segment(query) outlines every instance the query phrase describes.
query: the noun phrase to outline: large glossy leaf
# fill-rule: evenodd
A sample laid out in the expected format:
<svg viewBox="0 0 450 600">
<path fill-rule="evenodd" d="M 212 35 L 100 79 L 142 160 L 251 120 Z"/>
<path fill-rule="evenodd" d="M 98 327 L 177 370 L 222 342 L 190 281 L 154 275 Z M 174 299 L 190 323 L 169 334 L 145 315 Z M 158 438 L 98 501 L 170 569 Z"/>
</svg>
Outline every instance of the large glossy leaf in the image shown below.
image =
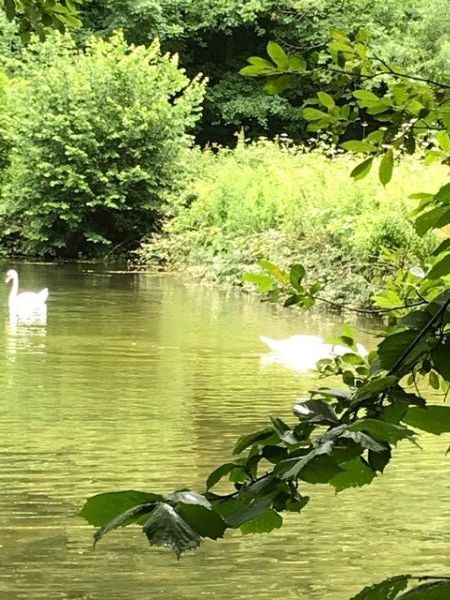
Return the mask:
<svg viewBox="0 0 450 600">
<path fill-rule="evenodd" d="M 344 463 L 340 463 L 341 472 L 336 474 L 330 481 L 330 483 L 335 489 L 338 492 L 351 487 L 361 487 L 364 485 L 370 484 L 376 475 L 375 473 L 365 461 L 359 457 L 358 457 L 350 461 Z"/>
<path fill-rule="evenodd" d="M 444 207 L 436 207 L 422 214 L 416 218 L 414 226 L 418 235 L 422 236 L 429 230 L 437 226 L 439 221 L 448 210 L 448 208 Z"/>
<path fill-rule="evenodd" d="M 283 519 L 277 512 L 272 509 L 267 509 L 257 517 L 244 523 L 240 527 L 242 534 L 262 533 L 268 533 L 273 530 L 281 527 L 283 523 Z"/>
<path fill-rule="evenodd" d="M 450 407 L 446 406 L 429 405 L 425 407 L 410 407 L 406 413 L 402 420 L 407 424 L 418 429 L 437 435 L 450 432 Z"/>
<path fill-rule="evenodd" d="M 216 469 L 208 476 L 206 484 L 207 490 L 208 490 L 218 483 L 223 477 L 229 474 L 232 470 L 242 466 L 237 463 L 225 463 Z"/>
<path fill-rule="evenodd" d="M 274 63 L 282 70 L 288 69 L 289 65 L 289 59 L 286 53 L 280 45 L 270 40 L 267 45 L 267 53 Z"/>
<path fill-rule="evenodd" d="M 367 587 L 350 599 L 351 600 L 395 600 L 399 592 L 400 592 L 406 588 L 410 579 L 410 575 L 402 575 L 398 576 L 392 577 L 378 583 Z"/>
<path fill-rule="evenodd" d="M 337 424 L 339 420 L 334 410 L 328 403 L 323 400 L 317 399 L 312 399 L 293 405 L 293 413 L 301 420 L 307 420 L 311 422 L 320 422 L 332 424 Z"/>
<path fill-rule="evenodd" d="M 446 276 L 450 274 L 450 253 L 443 256 L 431 269 L 427 275 L 429 279 L 437 279 Z"/>
<path fill-rule="evenodd" d="M 257 518 L 269 508 L 270 508 L 277 492 L 276 491 L 270 494 L 260 495 L 255 495 L 245 492 L 236 497 L 228 499 L 225 501 L 216 503 L 214 507 L 223 519 L 230 527 L 235 528 L 239 527 L 247 521 L 251 521 Z"/>
<path fill-rule="evenodd" d="M 380 393 L 386 390 L 397 382 L 397 378 L 394 376 L 387 376 L 382 378 L 370 381 L 357 390 L 355 397 L 356 400 L 362 400 L 368 398 L 372 396 Z"/>
<path fill-rule="evenodd" d="M 166 503 L 160 503 L 155 509 L 148 520 L 145 524 L 143 529 L 150 543 L 154 545 L 168 547 L 172 549 L 178 557 L 185 551 L 190 549 L 194 549 L 199 546 L 201 539 L 200 535 L 190 526 L 170 504 Z"/>
<path fill-rule="evenodd" d="M 330 455 L 333 449 L 333 442 L 327 440 L 326 442 L 313 449 L 304 456 L 300 458 L 292 458 L 281 461 L 275 468 L 273 473 L 278 474 L 284 479 L 294 478 L 299 476 L 300 471 L 311 461 L 318 456 L 325 454 Z"/>
<path fill-rule="evenodd" d="M 317 456 L 306 464 L 299 474 L 299 478 L 308 483 L 315 484 L 323 484 L 328 483 L 337 475 L 342 471 L 341 467 L 332 456 L 323 455 L 321 456 Z"/>
<path fill-rule="evenodd" d="M 387 185 L 392 177 L 394 161 L 394 158 L 392 150 L 388 150 L 381 159 L 379 167 L 379 178 L 382 184 Z"/>
<path fill-rule="evenodd" d="M 363 431 L 374 437 L 376 440 L 386 442 L 390 444 L 395 444 L 399 441 L 406 438 L 411 438 L 415 435 L 414 431 L 404 427 L 376 419 L 361 419 L 348 426 L 349 431 Z"/>
<path fill-rule="evenodd" d="M 386 370 L 391 369 L 398 360 L 404 353 L 410 345 L 415 339 L 417 335 L 416 331 L 405 330 L 401 332 L 395 333 L 385 337 L 378 347 L 378 352 L 381 367 Z"/>
<path fill-rule="evenodd" d="M 440 344 L 433 349 L 431 353 L 431 358 L 433 365 L 435 369 L 445 380 L 450 381 L 450 339 L 447 339 L 444 344 Z"/>
<path fill-rule="evenodd" d="M 233 451 L 233 454 L 238 454 L 248 447 L 257 442 L 264 442 L 275 441 L 279 441 L 279 437 L 275 434 L 272 428 L 266 429 L 246 435 L 242 436 L 238 441 Z"/>
<path fill-rule="evenodd" d="M 138 505 L 163 501 L 163 495 L 131 490 L 126 491 L 101 493 L 91 497 L 87 500 L 79 514 L 83 518 L 89 523 L 97 527 L 104 526 L 117 516 Z"/>
<path fill-rule="evenodd" d="M 362 179 L 367 176 L 371 169 L 373 163 L 374 157 L 370 157 L 359 164 L 353 169 L 350 175 L 353 179 L 358 180 Z"/>
<path fill-rule="evenodd" d="M 94 537 L 94 546 L 108 533 L 116 528 L 134 523 L 144 515 L 146 515 L 152 512 L 158 504 L 152 503 L 148 503 L 135 506 L 118 515 L 95 532 Z"/>
<path fill-rule="evenodd" d="M 281 440 L 290 445 L 296 445 L 299 441 L 293 430 L 281 419 L 277 417 L 270 417 L 274 430 Z"/>
<path fill-rule="evenodd" d="M 177 506 L 177 511 L 180 515 L 192 528 L 195 531 L 203 537 L 208 537 L 215 540 L 222 537 L 227 527 L 223 520 L 218 513 L 213 510 L 200 505 L 186 504 L 181 504 Z"/>
<path fill-rule="evenodd" d="M 450 596 L 450 581 L 440 581 L 436 582 L 431 582 L 423 584 L 399 596 L 397 600 L 449 600 Z"/>
</svg>

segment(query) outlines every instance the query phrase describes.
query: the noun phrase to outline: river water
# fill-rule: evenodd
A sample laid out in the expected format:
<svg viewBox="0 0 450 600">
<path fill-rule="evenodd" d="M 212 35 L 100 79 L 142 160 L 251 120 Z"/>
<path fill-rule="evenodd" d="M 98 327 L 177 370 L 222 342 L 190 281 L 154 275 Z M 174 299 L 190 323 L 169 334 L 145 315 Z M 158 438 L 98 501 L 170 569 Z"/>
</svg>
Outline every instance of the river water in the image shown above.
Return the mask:
<svg viewBox="0 0 450 600">
<path fill-rule="evenodd" d="M 168 492 L 186 485 L 202 491 L 205 477 L 217 465 L 227 461 L 237 437 L 265 425 L 270 414 L 290 419 L 292 402 L 314 386 L 314 376 L 260 361 L 265 349 L 258 335 L 282 338 L 296 333 L 330 335 L 340 333 L 340 319 L 277 309 L 256 299 L 187 284 L 172 276 L 111 272 L 104 266 L 0 265 L 4 269 L 17 266 L 24 289 L 50 288 L 47 324 L 10 323 L 6 309 L 7 287 L 2 295 L 1 317 L 0 476 L 0 599 L 171 600 L 199 598 L 238 599 L 294 598 L 304 600 L 346 600 L 365 585 L 399 573 L 450 574 L 448 499 L 450 495 L 449 459 L 444 457 L 450 439 L 422 437 L 422 451 L 403 444 L 396 451 L 392 466 L 370 486 L 335 494 L 326 486 L 310 486 L 311 502 L 301 514 L 288 515 L 282 528 L 269 535 L 242 536 L 235 531 L 219 542 L 206 541 L 198 551 L 185 554 L 178 562 L 170 552 L 150 547 L 137 526 L 111 533 L 92 551 L 92 528 L 76 515 L 87 497 L 96 493 L 122 489 Z M 370 348 L 375 339 L 362 330 L 359 339 Z"/>
</svg>

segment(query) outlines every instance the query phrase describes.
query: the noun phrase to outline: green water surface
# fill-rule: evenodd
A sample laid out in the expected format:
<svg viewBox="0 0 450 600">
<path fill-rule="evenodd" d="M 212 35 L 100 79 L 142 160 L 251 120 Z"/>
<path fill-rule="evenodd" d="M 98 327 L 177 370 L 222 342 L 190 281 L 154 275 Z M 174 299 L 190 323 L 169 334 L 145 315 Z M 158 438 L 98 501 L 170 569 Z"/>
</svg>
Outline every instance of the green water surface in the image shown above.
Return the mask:
<svg viewBox="0 0 450 600">
<path fill-rule="evenodd" d="M 235 532 L 217 543 L 208 542 L 178 561 L 170 552 L 150 547 L 137 526 L 111 533 L 92 551 L 92 528 L 75 515 L 87 497 L 99 492 L 126 489 L 166 492 L 188 485 L 202 491 L 205 478 L 214 467 L 227 460 L 238 436 L 258 428 L 271 414 L 290 418 L 292 403 L 314 385 L 314 377 L 260 362 L 265 349 L 258 336 L 284 337 L 300 333 L 326 336 L 338 333 L 341 319 L 281 310 L 255 299 L 192 285 L 171 276 L 114 272 L 106 267 L 2 264 L 0 269 L 18 267 L 23 288 L 34 289 L 50 288 L 47 323 L 15 323 L 8 320 L 6 285 L 1 296 L 0 329 L 0 599 L 186 600 L 199 598 L 246 599 L 296 598 L 302 600 L 345 600 L 366 584 L 400 573 L 450 574 L 448 499 L 450 495 L 450 459 L 444 456 L 450 439 L 423 437 L 423 451 L 401 444 L 390 469 L 369 487 L 336 494 L 326 486 L 310 486 L 312 500 L 302 514 L 287 516 L 283 528 L 268 535 L 242 536 Z M 359 340 L 372 347 L 375 341 L 362 332 Z"/>
</svg>

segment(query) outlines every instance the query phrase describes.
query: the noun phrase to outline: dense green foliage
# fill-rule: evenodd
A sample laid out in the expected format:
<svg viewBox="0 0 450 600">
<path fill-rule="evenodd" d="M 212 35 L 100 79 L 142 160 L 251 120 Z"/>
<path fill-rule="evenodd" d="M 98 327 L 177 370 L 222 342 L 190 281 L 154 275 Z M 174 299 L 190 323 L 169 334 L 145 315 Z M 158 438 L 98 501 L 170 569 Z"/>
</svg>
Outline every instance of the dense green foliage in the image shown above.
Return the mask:
<svg viewBox="0 0 450 600">
<path fill-rule="evenodd" d="M 82 24 L 77 13 L 82 0 L 3 0 L 2 7 L 7 19 L 16 23 L 22 39 L 26 40 L 30 39 L 30 33 L 37 33 L 41 40 L 45 39 L 46 33 L 53 28 L 63 32 L 68 28 L 78 27 Z"/>
<path fill-rule="evenodd" d="M 248 55 L 262 53 L 268 39 L 281 40 L 285 46 L 299 50 L 308 56 L 312 65 L 319 65 L 326 55 L 326 45 L 330 29 L 349 30 L 370 27 L 378 54 L 385 59 L 428 74 L 447 69 L 450 56 L 449 26 L 450 22 L 446 0 L 441 0 L 431 3 L 426 0 L 244 0 L 170 0 L 135 0 L 98 2 L 94 0 L 85 4 L 82 15 L 86 30 L 104 35 L 122 27 L 128 40 L 135 43 L 149 43 L 158 35 L 165 49 L 180 52 L 181 63 L 191 76 L 201 72 L 210 78 L 205 104 L 204 116 L 197 137 L 203 143 L 213 140 L 229 143 L 233 141 L 232 133 L 243 126 L 248 137 L 286 132 L 295 140 L 305 139 L 305 124 L 297 108 L 321 86 L 307 84 L 291 90 L 283 97 L 268 95 L 255 83 L 239 77 L 237 71 Z"/>
<path fill-rule="evenodd" d="M 405 161 L 396 178 L 396 185 L 384 190 L 375 176 L 361 182 L 353 182 L 347 175 L 357 163 L 341 153 L 326 157 L 323 145 L 313 151 L 284 142 L 261 141 L 250 145 L 240 141 L 235 150 L 205 151 L 191 151 L 192 180 L 182 195 L 173 199 L 170 205 L 170 214 L 163 231 L 142 246 L 138 259 L 144 264 L 162 264 L 167 268 L 186 270 L 205 279 L 242 285 L 242 272 L 254 269 L 259 260 L 266 258 L 285 267 L 294 262 L 301 262 L 315 280 L 320 282 L 328 299 L 363 304 L 383 285 L 383 276 L 392 270 L 392 266 L 379 256 L 387 250 L 398 253 L 412 264 L 421 263 L 428 257 L 435 236 L 420 237 L 416 234 L 408 217 L 418 202 L 407 197 L 420 187 L 425 176 L 436 185 L 443 183 L 445 170 L 439 164 L 427 169 L 418 159 Z"/>
<path fill-rule="evenodd" d="M 22 50 L 20 71 L 7 88 L 7 139 L 12 148 L 9 166 L 4 174 L 1 211 L 2 235 L 14 243 L 13 250 L 29 254 L 75 256 L 79 253 L 91 255 L 120 244 L 134 245 L 154 227 L 168 192 L 177 189 L 183 165 L 183 153 L 191 141 L 186 132 L 198 117 L 204 86 L 198 79 L 191 81 L 178 69 L 176 58 L 161 54 L 157 42 L 148 48 L 129 46 L 118 33 L 109 40 L 92 39 L 84 52 L 78 53 L 71 38 L 59 36 L 50 37 L 44 44 Z"/>
</svg>

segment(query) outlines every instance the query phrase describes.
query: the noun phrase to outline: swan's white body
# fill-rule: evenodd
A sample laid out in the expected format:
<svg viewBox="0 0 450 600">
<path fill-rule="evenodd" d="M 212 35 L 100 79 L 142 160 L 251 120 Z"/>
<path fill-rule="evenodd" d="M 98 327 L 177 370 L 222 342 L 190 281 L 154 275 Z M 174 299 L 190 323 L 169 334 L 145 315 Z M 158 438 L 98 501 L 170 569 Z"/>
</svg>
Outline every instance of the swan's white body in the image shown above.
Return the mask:
<svg viewBox="0 0 450 600">
<path fill-rule="evenodd" d="M 38 292 L 18 292 L 19 284 L 19 280 L 17 272 L 14 270 L 9 270 L 6 275 L 5 282 L 8 283 L 12 281 L 12 285 L 8 300 L 9 309 L 10 313 L 19 315 L 28 314 L 38 311 L 42 311 L 46 307 L 46 303 L 48 296 L 48 289 L 45 288 Z"/>
<path fill-rule="evenodd" d="M 327 358 L 333 358 L 350 352 L 349 348 L 341 345 L 334 345 L 326 342 L 322 337 L 309 335 L 295 335 L 284 339 L 277 340 L 263 336 L 260 337 L 261 341 L 267 345 L 272 353 L 263 357 L 263 364 L 280 364 L 298 371 L 308 371 L 314 369 L 319 360 Z M 358 353 L 364 356 L 367 355 L 367 351 L 361 344 L 357 344 Z"/>
</svg>

